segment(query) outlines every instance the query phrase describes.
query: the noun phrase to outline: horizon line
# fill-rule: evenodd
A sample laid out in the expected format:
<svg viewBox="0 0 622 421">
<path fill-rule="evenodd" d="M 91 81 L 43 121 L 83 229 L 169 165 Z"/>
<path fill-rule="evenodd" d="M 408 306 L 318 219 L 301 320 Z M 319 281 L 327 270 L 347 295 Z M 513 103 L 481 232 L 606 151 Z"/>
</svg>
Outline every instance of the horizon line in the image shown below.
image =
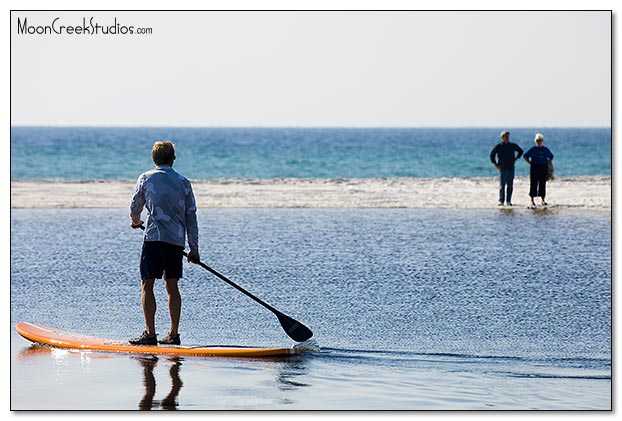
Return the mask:
<svg viewBox="0 0 622 421">
<path fill-rule="evenodd" d="M 415 129 L 419 128 L 430 129 L 482 129 L 511 128 L 516 129 L 551 128 L 593 128 L 612 129 L 612 125 L 521 125 L 449 125 L 445 126 L 439 125 L 371 125 L 367 126 L 357 125 L 234 125 L 230 126 L 226 125 L 145 125 L 141 124 L 133 125 L 126 125 L 78 124 L 60 124 L 56 125 L 50 124 L 11 124 L 10 128 L 176 128 L 209 129 Z"/>
</svg>

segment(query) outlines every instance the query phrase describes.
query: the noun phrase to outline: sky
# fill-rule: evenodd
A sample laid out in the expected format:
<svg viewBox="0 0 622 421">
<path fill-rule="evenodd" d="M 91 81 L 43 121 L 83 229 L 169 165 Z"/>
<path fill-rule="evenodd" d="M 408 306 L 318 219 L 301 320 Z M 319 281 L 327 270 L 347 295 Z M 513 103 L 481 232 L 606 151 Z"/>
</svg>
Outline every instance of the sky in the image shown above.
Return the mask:
<svg viewBox="0 0 622 421">
<path fill-rule="evenodd" d="M 325 11 L 287 12 L 283 11 L 139 12 L 43 12 L 28 11 L 11 13 L 11 125 L 180 126 L 383 126 L 467 127 L 472 126 L 611 126 L 611 13 L 607 11 L 370 11 Z M 70 34 L 35 34 L 46 27 L 83 26 L 92 22 L 102 26 L 133 27 L 134 34 L 98 35 Z M 139 28 L 148 28 L 148 34 L 137 34 Z M 20 25 L 32 33 L 18 33 Z"/>
</svg>

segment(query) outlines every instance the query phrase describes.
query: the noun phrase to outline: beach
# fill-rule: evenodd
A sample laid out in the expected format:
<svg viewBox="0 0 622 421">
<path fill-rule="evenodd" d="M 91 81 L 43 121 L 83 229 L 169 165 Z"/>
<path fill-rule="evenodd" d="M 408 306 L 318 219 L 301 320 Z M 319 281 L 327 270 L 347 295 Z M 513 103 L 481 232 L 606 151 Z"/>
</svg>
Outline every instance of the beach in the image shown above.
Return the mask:
<svg viewBox="0 0 622 421">
<path fill-rule="evenodd" d="M 404 178 L 361 178 L 347 179 L 329 178 L 223 179 L 191 180 L 199 208 L 417 208 L 476 209 L 497 208 L 498 182 L 496 177 L 443 178 Z M 11 208 L 127 208 L 135 186 L 135 180 L 11 180 Z M 550 207 L 565 209 L 610 211 L 612 195 L 611 176 L 562 176 L 547 183 L 547 201 Z M 528 207 L 529 177 L 517 177 L 514 182 L 513 200 L 515 207 Z"/>
</svg>

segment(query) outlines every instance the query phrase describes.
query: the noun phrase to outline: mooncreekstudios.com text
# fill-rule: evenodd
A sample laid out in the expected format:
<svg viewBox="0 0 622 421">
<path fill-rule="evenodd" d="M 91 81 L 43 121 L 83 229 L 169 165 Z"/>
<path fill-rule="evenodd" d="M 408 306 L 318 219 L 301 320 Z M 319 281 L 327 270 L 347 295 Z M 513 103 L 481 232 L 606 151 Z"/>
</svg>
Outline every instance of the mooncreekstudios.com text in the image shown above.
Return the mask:
<svg viewBox="0 0 622 421">
<path fill-rule="evenodd" d="M 96 21 L 94 17 L 87 18 L 83 16 L 81 25 L 69 25 L 63 24 L 60 17 L 56 17 L 49 25 L 29 25 L 27 16 L 22 19 L 17 17 L 17 34 L 22 35 L 117 35 L 152 34 L 152 28 L 139 28 L 132 25 L 128 26 L 120 24 L 115 16 L 113 25 L 103 25 Z"/>
</svg>

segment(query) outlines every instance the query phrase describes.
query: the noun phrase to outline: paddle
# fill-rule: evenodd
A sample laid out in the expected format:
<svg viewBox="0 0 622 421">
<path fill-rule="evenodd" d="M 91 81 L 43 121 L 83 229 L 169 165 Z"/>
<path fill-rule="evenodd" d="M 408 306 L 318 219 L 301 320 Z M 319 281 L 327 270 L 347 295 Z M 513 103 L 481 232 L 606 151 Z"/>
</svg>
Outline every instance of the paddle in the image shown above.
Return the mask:
<svg viewBox="0 0 622 421">
<path fill-rule="evenodd" d="M 199 261 L 198 264 L 205 269 L 238 290 L 243 293 L 275 314 L 284 330 L 289 337 L 298 342 L 302 342 L 310 339 L 313 335 L 311 330 L 301 323 L 277 310 L 262 300 L 255 296 L 220 273 L 208 266 L 204 263 Z M 183 255 L 187 257 L 188 255 L 186 251 L 183 251 Z M 143 230 L 146 228 L 142 225 L 138 226 Z"/>
</svg>

